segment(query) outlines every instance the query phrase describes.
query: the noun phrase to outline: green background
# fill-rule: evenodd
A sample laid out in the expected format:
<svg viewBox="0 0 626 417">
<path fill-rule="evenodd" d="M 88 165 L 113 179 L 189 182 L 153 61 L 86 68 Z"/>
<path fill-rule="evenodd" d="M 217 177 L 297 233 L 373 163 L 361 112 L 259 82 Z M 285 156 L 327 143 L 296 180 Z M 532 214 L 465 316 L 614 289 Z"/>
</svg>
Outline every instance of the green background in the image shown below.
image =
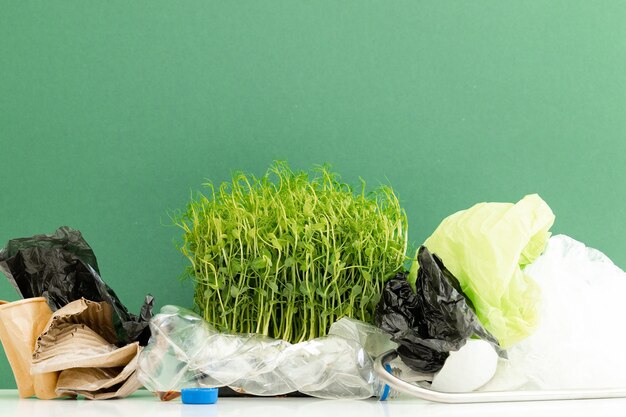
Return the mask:
<svg viewBox="0 0 626 417">
<path fill-rule="evenodd" d="M 288 160 L 295 169 L 306 169 L 317 163 L 330 162 L 346 181 L 357 184 L 359 175 L 374 185 L 380 182 L 393 184 L 410 217 L 410 241 L 420 244 L 446 215 L 481 201 L 516 201 L 527 193 L 539 192 L 558 216 L 553 231 L 566 233 L 607 253 L 619 266 L 626 266 L 625 211 L 626 111 L 626 2 L 604 1 L 601 6 L 587 1 L 294 1 L 1 1 L 0 11 L 0 245 L 11 238 L 51 232 L 63 224 L 80 229 L 97 254 L 103 277 L 133 311 L 137 311 L 146 292 L 155 295 L 157 308 L 166 303 L 190 305 L 192 287 L 179 281 L 185 262 L 172 244 L 179 232 L 168 224 L 168 211 L 182 207 L 204 180 L 223 181 L 237 168 L 261 175 L 274 159 Z M 0 388 L 15 387 L 3 354 L 0 364 Z M 0 300 L 19 298 L 4 278 L 0 282 Z"/>
</svg>

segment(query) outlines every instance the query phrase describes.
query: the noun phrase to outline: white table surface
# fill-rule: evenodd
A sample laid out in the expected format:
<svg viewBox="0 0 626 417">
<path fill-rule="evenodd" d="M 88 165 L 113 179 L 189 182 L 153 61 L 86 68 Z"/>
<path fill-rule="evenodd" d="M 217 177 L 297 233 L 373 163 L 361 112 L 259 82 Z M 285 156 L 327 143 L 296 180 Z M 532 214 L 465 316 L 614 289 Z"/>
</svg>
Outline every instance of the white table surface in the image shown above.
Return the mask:
<svg viewBox="0 0 626 417">
<path fill-rule="evenodd" d="M 360 401 L 346 400 L 323 400 L 308 398 L 220 398 L 216 405 L 182 405 L 179 399 L 163 403 L 146 391 L 139 391 L 129 398 L 118 400 L 97 401 L 79 400 L 55 400 L 19 399 L 16 390 L 0 390 L 0 417 L 19 417 L 90 417 L 94 416 L 133 417 L 154 417 L 165 416 L 188 417 L 305 417 L 313 416 L 338 417 L 428 417 L 432 416 L 459 417 L 516 417 L 566 416 L 571 417 L 584 416 L 589 417 L 626 416 L 626 399 L 592 400 L 488 404 L 439 404 L 426 402 L 415 399 L 399 399 L 386 402 L 380 402 L 372 399 Z"/>
</svg>

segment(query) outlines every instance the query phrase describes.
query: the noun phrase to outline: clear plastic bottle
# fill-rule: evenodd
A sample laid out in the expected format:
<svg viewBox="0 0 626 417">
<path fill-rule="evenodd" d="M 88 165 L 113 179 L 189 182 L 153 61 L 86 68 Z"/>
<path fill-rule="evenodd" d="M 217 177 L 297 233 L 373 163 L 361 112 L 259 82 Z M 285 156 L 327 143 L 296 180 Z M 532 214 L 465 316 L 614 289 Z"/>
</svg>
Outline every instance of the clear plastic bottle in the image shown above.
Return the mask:
<svg viewBox="0 0 626 417">
<path fill-rule="evenodd" d="M 400 392 L 394 388 L 393 388 L 378 378 L 375 379 L 374 386 L 374 394 L 378 397 L 379 401 L 383 401 L 390 400 L 398 398 Z M 395 377 L 400 377 L 401 371 L 399 368 L 391 367 L 391 364 L 386 364 L 385 369 Z"/>
</svg>

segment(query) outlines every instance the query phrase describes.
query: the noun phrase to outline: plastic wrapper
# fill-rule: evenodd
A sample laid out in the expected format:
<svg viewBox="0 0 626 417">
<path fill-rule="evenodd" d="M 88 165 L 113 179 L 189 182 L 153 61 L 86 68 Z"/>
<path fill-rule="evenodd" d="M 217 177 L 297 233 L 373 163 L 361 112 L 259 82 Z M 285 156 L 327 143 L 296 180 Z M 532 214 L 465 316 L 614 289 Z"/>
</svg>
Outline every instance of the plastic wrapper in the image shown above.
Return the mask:
<svg viewBox="0 0 626 417">
<path fill-rule="evenodd" d="M 459 282 L 463 291 L 472 301 L 479 319 L 488 331 L 495 336 L 503 348 L 507 348 L 531 334 L 537 325 L 540 299 L 540 290 L 536 282 L 522 270 L 541 254 L 550 235 L 549 230 L 554 221 L 554 216 L 548 205 L 537 195 L 528 195 L 516 204 L 504 203 L 480 203 L 466 210 L 460 211 L 446 218 L 424 244 L 430 251 L 438 256 Z"/>
<path fill-rule="evenodd" d="M 537 281 L 543 294 L 540 312 L 540 324 L 533 334 L 508 350 L 509 361 L 500 360 L 495 377 L 482 389 L 492 391 L 521 389 L 525 390 L 594 389 L 626 388 L 626 355 L 623 350 L 626 345 L 624 298 L 626 291 L 626 274 L 602 253 L 564 235 L 550 237 L 546 252 L 524 271 Z"/>
<path fill-rule="evenodd" d="M 413 370 L 424 373 L 440 371 L 450 352 L 459 350 L 471 336 L 480 337 L 497 345 L 496 339 L 484 329 L 473 310 L 471 301 L 465 297 L 456 279 L 445 267 L 441 261 L 422 246 L 418 251 L 417 259 L 419 266 L 415 292 L 411 287 L 403 273 L 385 283 L 382 296 L 376 311 L 376 322 L 381 329 L 391 335 L 393 341 L 399 344 L 398 353 L 402 360 Z"/>
<path fill-rule="evenodd" d="M 377 386 L 371 357 L 362 345 L 370 346 L 377 352 L 396 346 L 376 327 L 345 318 L 332 325 L 328 336 L 295 344 L 258 335 L 237 335 L 220 333 L 194 313 L 176 306 L 166 306 L 151 320 L 152 338 L 139 357 L 139 379 L 148 390 L 161 393 L 196 387 L 221 387 L 228 386 L 238 392 L 262 396 L 280 395 L 296 391 L 319 398 L 368 398 L 375 394 Z"/>
<path fill-rule="evenodd" d="M 476 340 L 470 339 L 462 348 L 457 351 L 451 353 L 441 370 L 434 375 L 432 381 L 430 388 L 435 391 L 457 393 L 469 392 L 477 390 L 491 380 L 496 371 L 498 362 L 498 356 L 492 345 L 482 340 Z"/>
<path fill-rule="evenodd" d="M 23 298 L 44 297 L 53 311 L 83 297 L 95 302 L 106 301 L 113 307 L 113 321 L 120 345 L 137 341 L 144 346 L 150 337 L 148 324 L 152 314 L 152 297 L 147 295 L 139 316 L 131 314 L 118 298 L 112 289 L 106 285 L 100 276 L 96 258 L 91 248 L 83 238 L 79 231 L 68 227 L 61 227 L 50 235 L 37 235 L 30 237 L 10 240 L 4 249 L 0 250 L 0 271 L 4 273 L 12 284 Z"/>
</svg>

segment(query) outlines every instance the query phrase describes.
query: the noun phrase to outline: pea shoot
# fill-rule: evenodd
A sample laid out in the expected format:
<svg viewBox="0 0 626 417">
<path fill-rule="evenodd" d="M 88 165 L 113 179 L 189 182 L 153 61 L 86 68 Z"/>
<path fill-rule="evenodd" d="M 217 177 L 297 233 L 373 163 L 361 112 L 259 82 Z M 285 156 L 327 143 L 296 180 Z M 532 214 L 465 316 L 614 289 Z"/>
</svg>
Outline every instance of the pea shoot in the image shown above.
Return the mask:
<svg viewBox="0 0 626 417">
<path fill-rule="evenodd" d="M 392 189 L 383 185 L 367 193 L 362 180 L 358 194 L 326 166 L 319 166 L 310 173 L 292 171 L 285 162 L 277 162 L 260 178 L 241 172 L 234 173 L 232 181 L 217 186 L 210 182 L 205 184 L 205 192 L 193 196 L 185 211 L 176 216 L 175 222 L 184 232 L 180 250 L 191 261 L 186 273 L 193 280 L 195 289 L 194 302 L 207 320 L 223 331 L 235 333 L 257 333 L 286 340 L 294 343 L 325 335 L 333 322 L 346 315 L 372 324 L 384 282 L 403 268 L 407 246 L 407 217 Z"/>
</svg>

